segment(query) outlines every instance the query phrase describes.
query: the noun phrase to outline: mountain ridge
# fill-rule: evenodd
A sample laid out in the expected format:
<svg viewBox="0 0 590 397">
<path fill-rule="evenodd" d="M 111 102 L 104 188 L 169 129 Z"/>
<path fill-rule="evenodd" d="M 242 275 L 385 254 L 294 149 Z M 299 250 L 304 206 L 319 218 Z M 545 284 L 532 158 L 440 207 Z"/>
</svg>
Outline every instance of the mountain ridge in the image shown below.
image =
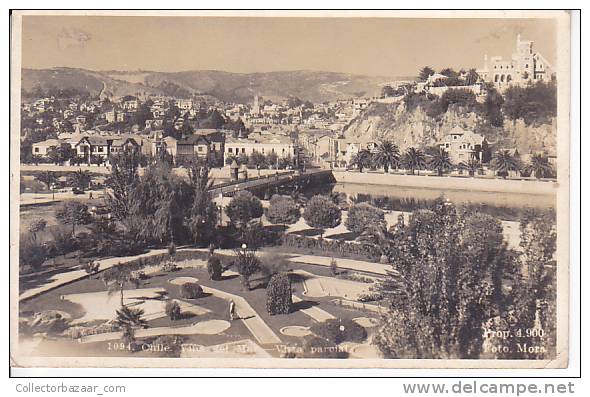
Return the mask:
<svg viewBox="0 0 590 397">
<path fill-rule="evenodd" d="M 304 70 L 241 73 L 216 70 L 194 70 L 177 72 L 139 71 L 97 71 L 80 68 L 62 67 L 55 67 L 47 69 L 22 69 L 22 88 L 30 92 L 36 85 L 45 89 L 50 87 L 65 88 L 74 88 L 88 91 L 93 97 L 104 90 L 114 96 L 142 93 L 160 95 L 167 95 L 166 87 L 177 86 L 187 91 L 189 95 L 210 95 L 224 102 L 248 103 L 257 95 L 271 99 L 282 99 L 293 96 L 314 102 L 323 102 L 335 100 L 379 95 L 382 85 L 395 80 L 395 77 L 377 76 L 367 76 L 348 73 Z"/>
</svg>

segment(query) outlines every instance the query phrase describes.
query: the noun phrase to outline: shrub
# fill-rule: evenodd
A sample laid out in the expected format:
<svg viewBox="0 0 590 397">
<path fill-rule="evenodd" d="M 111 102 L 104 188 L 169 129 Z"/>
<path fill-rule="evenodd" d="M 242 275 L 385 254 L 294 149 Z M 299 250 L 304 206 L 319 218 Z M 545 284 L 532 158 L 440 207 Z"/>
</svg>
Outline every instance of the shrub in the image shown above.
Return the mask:
<svg viewBox="0 0 590 397">
<path fill-rule="evenodd" d="M 176 252 L 177 251 L 176 246 L 172 241 L 168 246 L 167 248 L 168 250 L 168 254 L 171 256 L 173 256 Z"/>
<path fill-rule="evenodd" d="M 96 273 L 99 269 L 100 268 L 100 264 L 94 261 L 89 261 L 85 263 L 84 263 L 82 267 L 85 271 L 88 274 L 92 274 Z"/>
<path fill-rule="evenodd" d="M 176 263 L 175 261 L 169 260 L 167 261 L 165 261 L 161 267 L 161 270 L 164 272 L 173 272 L 179 270 L 179 268 Z"/>
<path fill-rule="evenodd" d="M 242 250 L 236 250 L 237 256 L 236 260 L 238 273 L 241 275 L 243 285 L 250 289 L 250 285 L 249 280 L 252 275 L 259 271 L 261 265 L 260 261 L 254 252 L 250 251 Z"/>
<path fill-rule="evenodd" d="M 276 224 L 292 224 L 298 221 L 300 217 L 300 211 L 294 200 L 290 196 L 273 195 L 270 200 L 270 205 L 267 211 L 266 216 L 269 222 Z"/>
<path fill-rule="evenodd" d="M 162 335 L 152 340 L 150 344 L 154 352 L 159 352 L 165 357 L 172 357 L 176 358 L 181 356 L 182 350 L 182 345 L 186 339 L 184 337 L 177 335 Z"/>
<path fill-rule="evenodd" d="M 357 299 L 358 302 L 368 302 L 379 301 L 383 299 L 383 297 L 382 293 L 378 292 L 372 292 L 370 293 L 364 294 L 360 294 Z"/>
<path fill-rule="evenodd" d="M 317 194 L 316 196 L 312 197 L 308 203 L 303 216 L 309 226 L 323 230 L 327 228 L 332 228 L 338 226 L 341 221 L 341 210 L 333 201 L 326 197 Z"/>
<path fill-rule="evenodd" d="M 332 254 L 341 256 L 350 255 L 361 257 L 364 259 L 374 261 L 379 259 L 381 255 L 381 248 L 376 245 L 362 242 L 337 240 L 316 239 L 311 237 L 292 234 L 285 234 L 282 238 L 282 244 L 287 247 L 302 250 L 318 250 L 322 251 L 322 255 Z"/>
<path fill-rule="evenodd" d="M 181 297 L 187 299 L 196 299 L 202 297 L 204 294 L 202 287 L 198 284 L 196 283 L 189 282 L 182 285 L 180 293 L 181 293 Z"/>
<path fill-rule="evenodd" d="M 332 275 L 337 275 L 338 269 L 337 260 L 336 262 L 335 258 L 331 258 L 330 264 L 330 268 Z"/>
<path fill-rule="evenodd" d="M 311 331 L 316 335 L 333 343 L 339 344 L 346 341 L 361 343 L 367 338 L 367 332 L 363 327 L 351 320 L 341 319 L 330 319 L 323 322 L 315 323 L 311 326 Z"/>
<path fill-rule="evenodd" d="M 287 272 L 292 268 L 292 264 L 285 255 L 280 254 L 276 252 L 270 251 L 266 251 L 260 259 L 261 263 L 261 272 L 269 277 L 274 275 L 274 274 Z"/>
<path fill-rule="evenodd" d="M 78 247 L 79 241 L 72 237 L 72 233 L 64 228 L 56 228 L 51 231 L 52 239 L 48 243 L 48 252 L 50 256 L 54 256 L 65 255 L 68 253 L 75 251 Z"/>
<path fill-rule="evenodd" d="M 179 304 L 174 300 L 170 301 L 168 301 L 165 306 L 165 312 L 168 317 L 172 320 L 177 320 L 181 318 L 181 309 Z"/>
<path fill-rule="evenodd" d="M 362 233 L 368 225 L 373 225 L 384 222 L 384 212 L 378 208 L 366 203 L 354 204 L 349 210 L 345 225 L 349 231 L 356 233 Z"/>
<path fill-rule="evenodd" d="M 267 297 L 266 306 L 267 310 L 270 315 L 283 314 L 287 314 L 290 312 L 292 304 L 292 293 L 291 284 L 288 275 L 283 273 L 279 273 L 272 276 L 268 284 L 266 291 Z"/>
<path fill-rule="evenodd" d="M 19 246 L 19 267 L 23 270 L 28 269 L 38 270 L 47 258 L 47 254 L 46 249 L 35 240 L 29 237 L 22 237 Z"/>
<path fill-rule="evenodd" d="M 221 260 L 216 256 L 211 255 L 208 260 L 207 265 L 207 269 L 209 276 L 211 280 L 219 280 L 222 278 L 223 268 L 221 262 Z"/>
</svg>

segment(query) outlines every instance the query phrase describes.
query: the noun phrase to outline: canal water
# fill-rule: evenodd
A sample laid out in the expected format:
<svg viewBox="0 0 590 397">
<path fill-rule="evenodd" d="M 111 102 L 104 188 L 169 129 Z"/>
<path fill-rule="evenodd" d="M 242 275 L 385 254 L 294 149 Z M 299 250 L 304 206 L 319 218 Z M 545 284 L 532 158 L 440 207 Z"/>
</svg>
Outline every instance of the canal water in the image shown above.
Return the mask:
<svg viewBox="0 0 590 397">
<path fill-rule="evenodd" d="M 477 191 L 389 186 L 367 184 L 345 183 L 313 183 L 303 186 L 283 186 L 270 192 L 266 192 L 262 198 L 268 199 L 272 194 L 291 194 L 295 193 L 309 198 L 317 194 L 339 194 L 346 197 L 349 202 L 367 202 L 373 205 L 386 210 L 411 212 L 415 210 L 430 207 L 434 200 L 442 196 L 461 208 L 476 210 L 506 220 L 519 220 L 523 211 L 530 208 L 540 210 L 556 210 L 556 195 L 538 194 L 504 193 Z"/>
</svg>

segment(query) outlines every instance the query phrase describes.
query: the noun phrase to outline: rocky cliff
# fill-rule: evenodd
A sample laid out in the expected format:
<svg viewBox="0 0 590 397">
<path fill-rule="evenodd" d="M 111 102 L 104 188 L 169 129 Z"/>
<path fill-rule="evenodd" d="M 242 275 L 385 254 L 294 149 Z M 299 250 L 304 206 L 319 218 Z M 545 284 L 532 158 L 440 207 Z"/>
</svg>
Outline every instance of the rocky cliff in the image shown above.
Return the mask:
<svg viewBox="0 0 590 397">
<path fill-rule="evenodd" d="M 556 137 L 556 125 L 554 120 L 551 124 L 531 125 L 526 125 L 523 120 L 510 121 L 506 119 L 503 127 L 494 127 L 489 125 L 479 113 L 468 111 L 461 107 L 452 106 L 444 113 L 435 118 L 430 116 L 420 106 L 410 111 L 403 102 L 391 104 L 374 103 L 356 118 L 345 128 L 344 133 L 347 138 L 362 143 L 387 139 L 391 140 L 404 150 L 410 147 L 417 147 L 422 148 L 433 145 L 440 140 L 456 126 L 471 130 L 485 136 L 490 143 L 505 148 L 518 148 L 519 152 L 524 153 L 540 150 L 545 150 L 551 153 L 555 153 Z"/>
</svg>

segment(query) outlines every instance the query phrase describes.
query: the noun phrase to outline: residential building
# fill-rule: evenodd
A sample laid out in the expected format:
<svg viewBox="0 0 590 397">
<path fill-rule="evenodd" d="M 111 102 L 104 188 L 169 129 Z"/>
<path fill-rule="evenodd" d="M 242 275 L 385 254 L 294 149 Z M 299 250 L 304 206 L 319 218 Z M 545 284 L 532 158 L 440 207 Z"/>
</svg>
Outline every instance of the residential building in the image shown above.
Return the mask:
<svg viewBox="0 0 590 397">
<path fill-rule="evenodd" d="M 484 162 L 489 159 L 489 146 L 486 138 L 479 134 L 461 128 L 457 126 L 450 131 L 439 144 L 439 147 L 447 152 L 451 161 L 456 164 L 474 159 Z"/>
<path fill-rule="evenodd" d="M 499 89 L 504 89 L 511 85 L 524 85 L 530 82 L 543 81 L 550 81 L 554 72 L 551 64 L 538 52 L 534 52 L 534 41 L 522 40 L 520 34 L 516 37 L 516 48 L 510 59 L 505 59 L 500 56 L 493 56 L 488 60 L 487 53 L 484 57 L 484 67 L 477 71 L 479 75 L 484 81 L 493 83 Z"/>
<path fill-rule="evenodd" d="M 32 154 L 38 156 L 47 156 L 49 151 L 54 148 L 59 147 L 63 143 L 65 143 L 65 141 L 57 139 L 49 139 L 44 141 L 38 142 L 32 144 Z"/>
<path fill-rule="evenodd" d="M 169 136 L 163 138 L 159 140 L 154 141 L 155 148 L 154 153 L 164 150 L 171 155 L 173 160 L 176 165 L 182 165 L 194 160 L 199 159 L 207 161 L 211 161 L 211 156 L 212 152 L 211 147 L 211 143 L 204 135 L 190 135 L 192 136 L 184 137 L 179 139 Z"/>
<path fill-rule="evenodd" d="M 295 157 L 297 145 L 288 137 L 278 136 L 266 138 L 266 137 L 259 136 L 259 137 L 238 138 L 226 137 L 225 148 L 224 154 L 225 158 L 236 156 L 243 154 L 250 155 L 255 152 L 261 153 L 267 155 L 271 153 L 276 153 L 278 157 Z"/>
</svg>

